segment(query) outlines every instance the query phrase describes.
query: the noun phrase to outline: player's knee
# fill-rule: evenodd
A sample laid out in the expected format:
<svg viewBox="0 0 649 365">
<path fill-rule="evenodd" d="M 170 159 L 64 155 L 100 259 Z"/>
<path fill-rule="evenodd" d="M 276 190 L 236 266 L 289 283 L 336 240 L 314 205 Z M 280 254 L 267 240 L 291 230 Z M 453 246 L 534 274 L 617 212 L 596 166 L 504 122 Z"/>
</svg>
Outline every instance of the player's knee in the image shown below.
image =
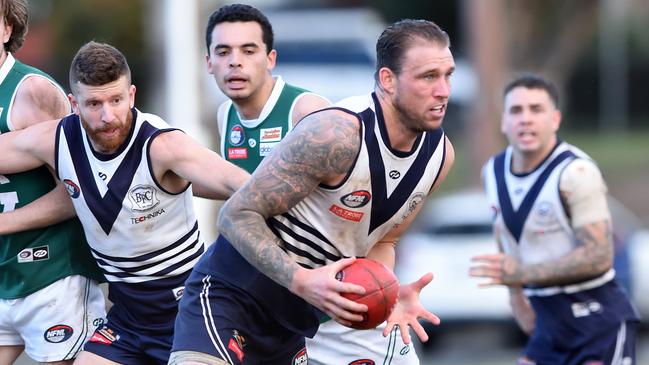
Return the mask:
<svg viewBox="0 0 649 365">
<path fill-rule="evenodd" d="M 171 353 L 169 360 L 168 365 L 228 365 L 231 364 L 217 357 L 208 354 L 192 351 L 175 351 Z"/>
</svg>

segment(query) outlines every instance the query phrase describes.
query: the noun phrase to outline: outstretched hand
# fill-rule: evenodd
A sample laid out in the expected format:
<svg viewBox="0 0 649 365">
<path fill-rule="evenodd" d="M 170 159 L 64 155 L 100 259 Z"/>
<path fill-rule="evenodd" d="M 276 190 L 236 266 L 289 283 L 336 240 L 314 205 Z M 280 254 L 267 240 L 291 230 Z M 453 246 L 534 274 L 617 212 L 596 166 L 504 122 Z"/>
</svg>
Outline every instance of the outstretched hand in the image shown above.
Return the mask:
<svg viewBox="0 0 649 365">
<path fill-rule="evenodd" d="M 469 271 L 469 275 L 473 277 L 484 278 L 490 279 L 487 281 L 479 284 L 480 287 L 487 287 L 496 285 L 519 286 L 522 284 L 522 268 L 518 261 L 512 256 L 502 253 L 492 254 L 479 255 L 472 258 L 473 265 Z"/>
<path fill-rule="evenodd" d="M 440 319 L 435 315 L 424 308 L 419 301 L 419 295 L 422 289 L 432 281 L 433 277 L 433 273 L 427 273 L 415 282 L 405 285 L 400 285 L 398 301 L 393 311 L 387 321 L 387 325 L 383 332 L 383 336 L 387 336 L 392 330 L 395 325 L 399 326 L 404 343 L 407 344 L 411 342 L 409 331 L 409 326 L 413 329 L 422 342 L 428 341 L 428 336 L 423 327 L 419 322 L 419 319 L 424 319 L 436 325 L 440 324 Z"/>
<path fill-rule="evenodd" d="M 339 281 L 335 277 L 337 273 L 354 262 L 356 258 L 347 258 L 335 262 L 315 269 L 299 269 L 295 274 L 291 288 L 292 292 L 301 297 L 306 301 L 321 310 L 334 320 L 346 326 L 351 326 L 352 322 L 358 322 L 363 320 L 363 316 L 360 314 L 368 310 L 367 306 L 345 298 L 341 295 L 344 293 L 364 294 L 365 290 L 363 287 L 358 285 Z"/>
</svg>

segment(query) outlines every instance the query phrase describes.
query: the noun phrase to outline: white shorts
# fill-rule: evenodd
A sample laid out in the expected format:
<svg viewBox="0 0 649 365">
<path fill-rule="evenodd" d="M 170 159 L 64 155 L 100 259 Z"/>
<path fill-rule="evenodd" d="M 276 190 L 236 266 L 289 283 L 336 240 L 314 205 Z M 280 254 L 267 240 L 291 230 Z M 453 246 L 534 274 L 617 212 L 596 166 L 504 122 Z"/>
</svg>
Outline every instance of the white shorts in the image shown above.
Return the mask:
<svg viewBox="0 0 649 365">
<path fill-rule="evenodd" d="M 382 333 L 386 326 L 386 322 L 371 330 L 354 330 L 331 320 L 320 325 L 319 329 L 313 339 L 306 338 L 306 343 L 309 365 L 351 364 L 374 365 L 419 365 L 419 360 L 412 343 L 408 345 L 404 344 L 399 329 L 395 327 L 387 337 L 383 337 Z"/>
<path fill-rule="evenodd" d="M 92 335 L 96 327 L 104 323 L 106 315 L 104 296 L 97 282 L 78 275 L 63 278 L 38 291 L 20 299 L 0 299 L 0 346 L 15 345 L 24 345 L 27 355 L 38 362 L 49 362 L 67 360 L 74 358 L 88 338 Z"/>
</svg>

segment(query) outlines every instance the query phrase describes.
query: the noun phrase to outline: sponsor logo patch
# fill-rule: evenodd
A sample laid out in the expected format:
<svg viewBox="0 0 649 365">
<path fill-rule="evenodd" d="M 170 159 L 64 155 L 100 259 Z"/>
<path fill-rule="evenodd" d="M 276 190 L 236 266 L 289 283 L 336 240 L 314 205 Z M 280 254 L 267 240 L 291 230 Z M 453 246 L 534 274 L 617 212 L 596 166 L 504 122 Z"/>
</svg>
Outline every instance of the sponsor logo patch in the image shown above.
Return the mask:
<svg viewBox="0 0 649 365">
<path fill-rule="evenodd" d="M 260 143 L 259 151 L 259 155 L 263 157 L 270 155 L 273 151 L 278 142 L 273 142 L 275 143 Z"/>
<path fill-rule="evenodd" d="M 107 345 L 113 344 L 112 343 L 119 340 L 120 336 L 111 329 L 104 325 L 103 327 L 96 330 L 88 341 Z"/>
<path fill-rule="evenodd" d="M 240 125 L 236 125 L 231 128 L 231 129 L 229 133 L 229 140 L 230 144 L 234 146 L 238 146 L 242 145 L 245 139 L 245 133 L 243 127 Z"/>
<path fill-rule="evenodd" d="M 602 313 L 602 307 L 600 303 L 596 301 L 590 301 L 588 302 L 577 302 L 571 304 L 571 309 L 575 318 L 585 317 L 590 315 L 592 313 Z"/>
<path fill-rule="evenodd" d="M 243 351 L 235 339 L 231 338 L 230 339 L 228 344 L 228 348 L 238 357 L 239 362 L 243 362 L 244 355 Z"/>
<path fill-rule="evenodd" d="M 232 160 L 233 159 L 244 159 L 248 158 L 248 149 L 246 148 L 228 148 L 227 155 L 228 155 L 228 159 Z"/>
<path fill-rule="evenodd" d="M 157 197 L 157 193 L 155 188 L 151 186 L 147 185 L 137 185 L 128 192 L 128 196 L 130 201 L 132 205 L 131 209 L 135 211 L 146 211 L 152 209 L 160 203 L 159 199 Z"/>
<path fill-rule="evenodd" d="M 139 224 L 156 217 L 165 213 L 165 209 L 160 209 L 160 210 L 149 213 L 149 214 L 137 217 L 131 219 L 132 224 Z"/>
<path fill-rule="evenodd" d="M 375 363 L 373 360 L 369 359 L 357 359 L 359 360 L 355 360 L 349 363 L 348 365 L 375 365 Z"/>
<path fill-rule="evenodd" d="M 262 142 L 278 142 L 281 140 L 282 136 L 282 127 L 277 127 L 273 128 L 264 128 L 260 129 L 260 136 L 259 141 Z"/>
<path fill-rule="evenodd" d="M 329 209 L 332 213 L 344 219 L 352 221 L 359 222 L 362 218 L 364 214 L 363 212 L 357 212 L 349 210 L 333 204 Z"/>
<path fill-rule="evenodd" d="M 28 248 L 24 249 L 18 253 L 17 258 L 17 263 L 23 263 L 48 260 L 49 258 L 49 248 L 48 244 L 43 246 Z"/>
<path fill-rule="evenodd" d="M 69 339 L 72 335 L 74 331 L 71 327 L 67 325 L 60 324 L 51 327 L 45 331 L 44 335 L 44 339 L 48 342 L 53 343 L 58 343 L 63 342 Z"/>
<path fill-rule="evenodd" d="M 371 195 L 368 191 L 364 190 L 359 190 L 345 195 L 339 200 L 346 206 L 352 208 L 357 208 L 362 207 L 369 203 L 371 199 Z"/>
<path fill-rule="evenodd" d="M 73 181 L 68 179 L 64 179 L 63 182 L 70 196 L 74 199 L 78 198 L 80 195 L 80 189 L 78 185 L 74 182 Z"/>
<path fill-rule="evenodd" d="M 302 348 L 294 357 L 292 363 L 294 365 L 306 365 L 308 361 L 308 357 L 306 348 Z"/>
<path fill-rule="evenodd" d="M 181 299 L 184 293 L 185 286 L 181 286 L 173 289 L 172 290 L 174 297 L 176 300 L 177 301 Z"/>
</svg>

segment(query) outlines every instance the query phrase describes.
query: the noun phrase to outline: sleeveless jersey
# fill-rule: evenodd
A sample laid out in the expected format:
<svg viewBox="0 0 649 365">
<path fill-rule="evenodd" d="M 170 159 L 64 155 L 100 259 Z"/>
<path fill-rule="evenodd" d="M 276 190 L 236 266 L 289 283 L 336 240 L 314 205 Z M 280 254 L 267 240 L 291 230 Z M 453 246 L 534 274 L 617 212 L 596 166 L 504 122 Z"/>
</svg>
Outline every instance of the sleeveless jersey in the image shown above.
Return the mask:
<svg viewBox="0 0 649 365">
<path fill-rule="evenodd" d="M 122 318 L 136 327 L 149 328 L 155 323 L 173 321 L 186 277 L 204 250 L 193 209 L 191 185 L 178 194 L 170 193 L 161 186 L 152 174 L 149 152 L 151 141 L 160 133 L 171 131 L 167 123 L 155 115 L 140 112 L 134 108 L 132 128 L 125 142 L 115 153 L 106 156 L 93 150 L 77 115 L 70 115 L 62 120 L 57 128 L 56 167 L 57 176 L 66 185 L 83 226 L 92 252 L 109 283 L 109 298 L 115 305 L 123 307 Z"/>
<path fill-rule="evenodd" d="M 35 292 L 64 277 L 78 274 L 103 282 L 103 277 L 90 253 L 79 220 L 75 218 L 48 227 L 0 236 L 0 298 L 7 299 L 21 298 Z M 26 205 L 55 188 L 55 181 L 46 167 L 41 167 L 24 173 L 0 175 L 0 212 L 8 212 Z M 0 134 L 14 130 L 10 116 L 17 91 L 24 80 L 30 77 L 44 77 L 56 84 L 49 76 L 39 70 L 21 63 L 9 55 L 0 69 Z"/>
<path fill-rule="evenodd" d="M 301 265 L 307 268 L 319 267 L 346 257 L 367 255 L 372 246 L 413 212 L 417 205 L 424 202 L 439 174 L 445 158 L 445 137 L 442 129 L 422 134 L 415 143 L 412 151 L 405 153 L 390 149 L 385 124 L 379 103 L 375 94 L 345 99 L 336 106 L 360 119 L 361 148 L 357 160 L 348 173 L 346 179 L 337 186 L 319 186 L 308 196 L 286 213 L 268 220 L 268 225 L 283 241 L 283 249 Z M 270 312 L 277 321 L 290 330 L 312 338 L 322 316 L 300 298 L 259 272 L 242 257 L 222 236 L 215 242 L 197 264 L 196 271 L 214 276 L 248 292 L 264 310 Z"/>
<path fill-rule="evenodd" d="M 221 157 L 241 167 L 251 174 L 264 158 L 272 152 L 274 148 L 293 127 L 291 118 L 294 106 L 299 97 L 309 92 L 303 89 L 284 83 L 281 77 L 277 76 L 272 92 L 258 119 L 252 120 L 242 120 L 235 108 L 231 100 L 227 100 L 218 109 L 218 120 L 221 139 Z"/>
<path fill-rule="evenodd" d="M 524 264 L 533 264 L 557 259 L 576 248 L 577 241 L 561 199 L 559 187 L 562 172 L 575 158 L 590 158 L 579 149 L 564 142 L 559 142 L 552 152 L 534 171 L 524 174 L 512 174 L 511 169 L 512 146 L 488 161 L 484 167 L 485 189 L 490 203 L 495 213 L 495 224 L 498 229 L 504 252 L 515 257 Z M 568 285 L 541 287 L 527 284 L 524 289 L 537 315 L 537 335 L 558 346 L 576 346 L 586 338 L 611 329 L 617 329 L 623 320 L 636 320 L 637 316 L 624 291 L 614 279 L 615 273 L 612 269 L 602 275 Z"/>
</svg>

